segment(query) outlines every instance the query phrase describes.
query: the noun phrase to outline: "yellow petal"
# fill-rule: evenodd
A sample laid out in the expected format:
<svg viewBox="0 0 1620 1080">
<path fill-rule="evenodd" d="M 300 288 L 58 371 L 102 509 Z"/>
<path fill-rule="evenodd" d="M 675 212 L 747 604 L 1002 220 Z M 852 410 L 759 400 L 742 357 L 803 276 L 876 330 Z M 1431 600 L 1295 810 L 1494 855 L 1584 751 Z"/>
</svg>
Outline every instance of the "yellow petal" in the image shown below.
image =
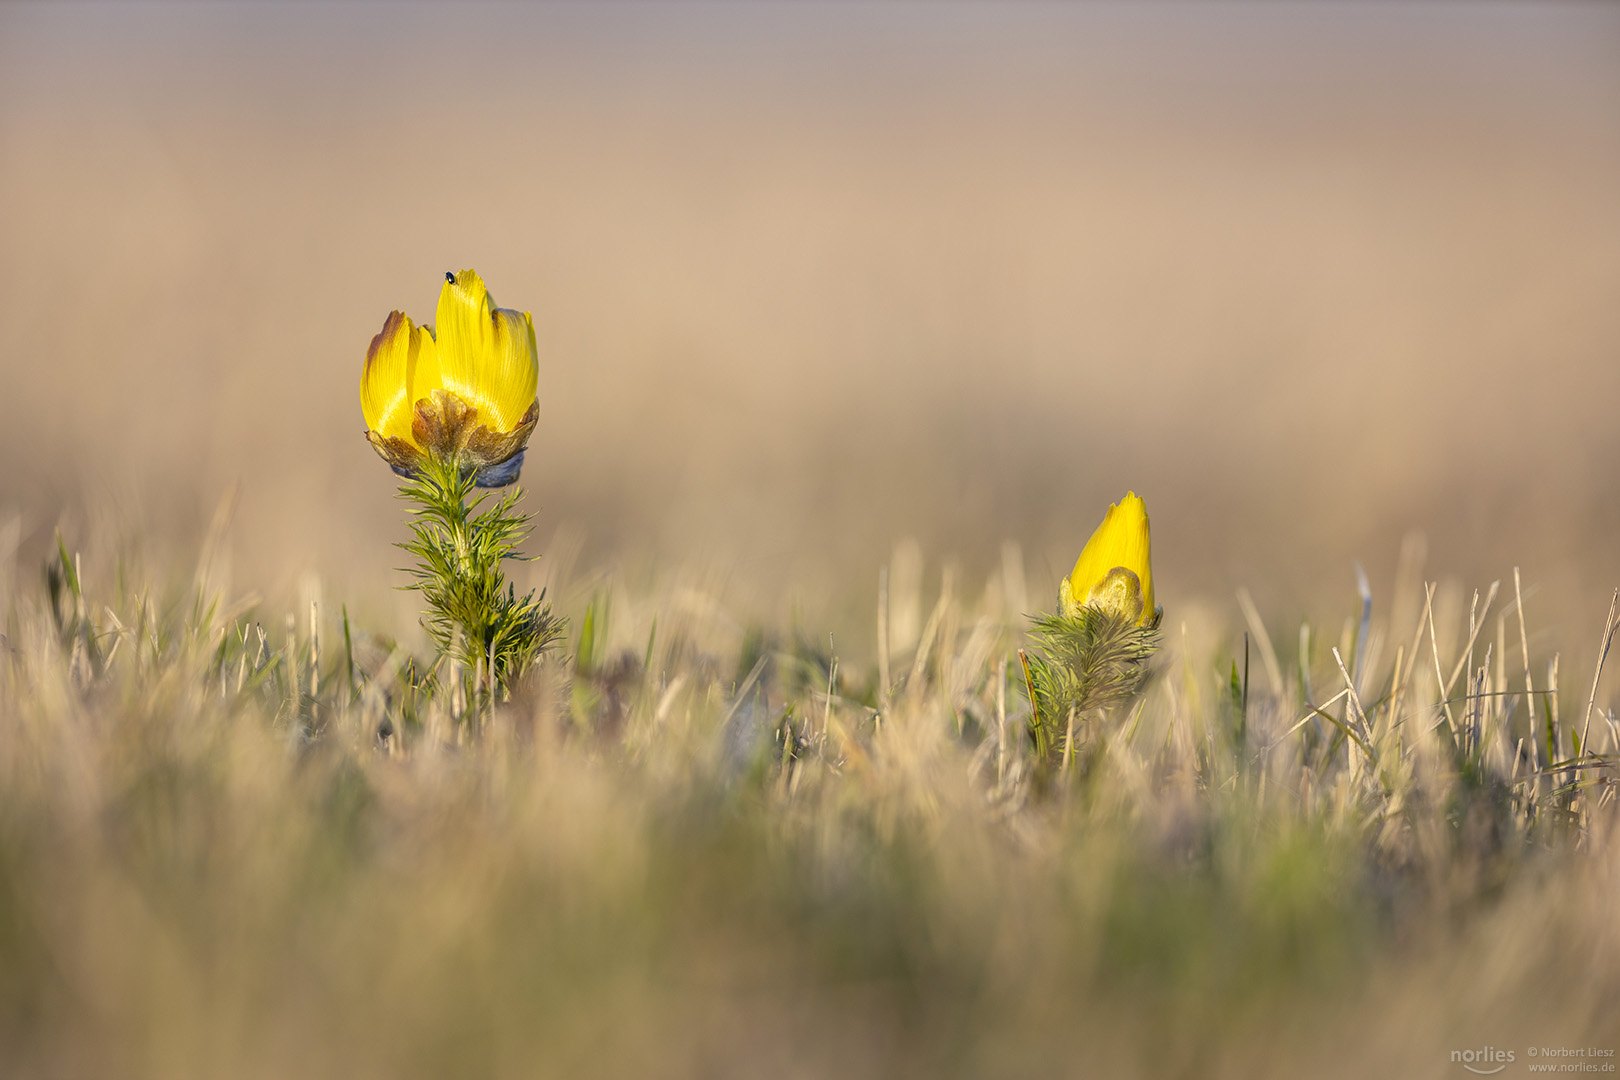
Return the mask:
<svg viewBox="0 0 1620 1080">
<path fill-rule="evenodd" d="M 478 410 L 479 416 L 494 432 L 514 431 L 537 396 L 537 352 L 532 320 L 527 313 L 497 308 L 476 271 L 466 270 L 447 275 L 438 304 L 436 320 L 437 343 L 444 387 Z"/>
<path fill-rule="evenodd" d="M 361 379 L 361 405 L 368 428 L 387 438 L 401 438 L 411 442 L 412 407 L 414 402 L 439 385 L 439 365 L 434 340 L 425 328 L 416 327 L 402 312 L 396 311 L 388 316 L 382 331 L 371 341 Z"/>
<path fill-rule="evenodd" d="M 1149 519 L 1143 501 L 1132 491 L 1118 505 L 1110 505 L 1103 521 L 1086 544 L 1068 580 L 1072 597 L 1082 603 L 1101 584 L 1115 567 L 1122 567 L 1135 574 L 1141 585 L 1143 608 L 1139 622 L 1152 617 L 1155 607 L 1150 561 Z"/>
</svg>

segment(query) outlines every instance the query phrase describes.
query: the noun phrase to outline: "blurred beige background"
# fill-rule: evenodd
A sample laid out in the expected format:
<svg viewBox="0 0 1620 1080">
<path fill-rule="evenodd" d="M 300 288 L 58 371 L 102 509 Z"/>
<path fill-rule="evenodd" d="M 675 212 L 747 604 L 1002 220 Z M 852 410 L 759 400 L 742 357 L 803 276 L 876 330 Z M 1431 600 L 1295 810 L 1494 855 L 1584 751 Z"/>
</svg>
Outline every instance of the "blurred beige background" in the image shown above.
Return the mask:
<svg viewBox="0 0 1620 1080">
<path fill-rule="evenodd" d="M 1480 585 L 1523 565 L 1548 618 L 1588 638 L 1620 577 L 1620 437 L 1620 9 L 1604 5 L 605 4 L 561 7 L 261 4 L 0 6 L 0 513 L 22 514 L 26 559 L 62 520 L 77 543 L 105 528 L 142 529 L 151 548 L 188 559 L 222 489 L 242 483 L 233 543 L 237 586 L 274 594 L 313 570 L 360 607 L 410 609 L 391 589 L 401 528 L 389 476 L 362 439 L 356 384 L 366 344 L 393 307 L 428 320 L 443 270 L 476 266 L 503 305 L 533 310 L 541 351 L 541 421 L 524 476 L 542 547 L 559 526 L 583 532 L 583 566 L 712 567 L 742 607 L 800 606 L 839 626 L 902 536 L 975 575 L 999 564 L 1004 539 L 1022 543 L 1037 601 L 1071 562 L 1107 502 L 1133 487 L 1149 500 L 1161 600 L 1223 604 L 1244 584 L 1272 611 L 1351 603 L 1356 559 L 1383 589 L 1408 531 L 1428 536 L 1429 569 Z"/>
</svg>

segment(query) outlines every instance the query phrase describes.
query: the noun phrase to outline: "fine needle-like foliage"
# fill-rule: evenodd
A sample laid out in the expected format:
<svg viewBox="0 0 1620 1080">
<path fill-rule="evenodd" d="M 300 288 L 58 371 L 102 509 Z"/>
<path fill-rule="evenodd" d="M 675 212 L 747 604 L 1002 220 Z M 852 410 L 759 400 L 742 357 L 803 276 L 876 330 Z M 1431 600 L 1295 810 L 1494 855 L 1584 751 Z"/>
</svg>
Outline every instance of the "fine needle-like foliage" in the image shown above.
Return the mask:
<svg viewBox="0 0 1620 1080">
<path fill-rule="evenodd" d="M 475 472 L 451 460 L 433 457 L 401 485 L 400 497 L 412 505 L 411 539 L 398 545 L 418 559 L 408 571 L 415 580 L 407 587 L 421 592 L 429 607 L 422 621 L 443 656 L 454 657 L 471 676 L 475 699 L 493 700 L 495 693 L 520 676 L 561 633 L 560 623 L 545 600 L 544 590 L 519 597 L 502 570 L 503 559 L 520 558 L 515 549 L 530 530 L 529 517 L 515 508 L 522 489 L 511 487 L 490 505 L 488 492 L 475 492 Z"/>
<path fill-rule="evenodd" d="M 1147 662 L 1158 648 L 1160 612 L 1140 626 L 1128 613 L 1099 606 L 1081 605 L 1070 614 L 1041 614 L 1034 617 L 1030 633 L 1037 645 L 1036 654 L 1024 656 L 1033 706 L 1030 718 L 1030 734 L 1039 760 L 1046 761 L 1062 751 L 1072 724 L 1130 700 L 1141 688 L 1149 671 Z"/>
</svg>

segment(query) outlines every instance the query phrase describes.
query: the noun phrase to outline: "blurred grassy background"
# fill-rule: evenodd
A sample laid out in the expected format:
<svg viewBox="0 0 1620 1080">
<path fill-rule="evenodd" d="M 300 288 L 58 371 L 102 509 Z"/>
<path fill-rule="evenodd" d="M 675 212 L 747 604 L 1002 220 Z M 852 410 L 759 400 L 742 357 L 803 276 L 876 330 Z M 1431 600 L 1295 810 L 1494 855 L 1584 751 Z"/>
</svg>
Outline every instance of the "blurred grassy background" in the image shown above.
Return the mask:
<svg viewBox="0 0 1620 1080">
<path fill-rule="evenodd" d="M 1620 477 L 1612 413 L 1620 372 L 1620 11 L 1603 5 L 516 5 L 6 5 L 0 11 L 0 354 L 0 506 L 20 510 L 30 559 L 60 518 L 82 533 L 110 518 L 189 557 L 222 489 L 242 482 L 234 546 L 239 581 L 273 594 L 314 569 L 372 611 L 409 617 L 410 599 L 391 593 L 400 525 L 390 482 L 362 440 L 356 381 L 365 346 L 393 307 L 429 319 L 442 270 L 475 265 L 503 304 L 533 310 L 542 353 L 542 421 L 525 474 L 544 544 L 558 526 L 584 535 L 584 565 L 705 566 L 741 610 L 801 610 L 844 633 L 867 633 L 877 568 L 899 538 L 987 571 L 1008 538 L 1024 545 L 1034 603 L 1056 584 L 1106 503 L 1132 487 L 1149 498 L 1163 602 L 1228 605 L 1237 584 L 1284 613 L 1350 598 L 1358 558 L 1383 590 L 1406 532 L 1428 536 L 1430 568 L 1485 582 L 1522 565 L 1547 614 L 1586 641 L 1620 572 Z"/>
<path fill-rule="evenodd" d="M 0 614 L 0 1061 L 20 1076 L 995 1075 L 1461 1075 L 1449 1054 L 1474 1046 L 1616 1044 L 1614 787 L 1526 776 L 1518 674 L 1562 657 L 1563 747 L 1579 720 L 1612 752 L 1611 692 L 1587 681 L 1620 556 L 1613 404 L 1620 376 L 1620 9 L 1595 5 L 574 4 L 0 5 Z M 356 389 L 364 347 L 393 307 L 430 318 L 442 271 L 470 265 L 537 322 L 543 419 L 524 473 L 548 557 L 515 573 L 560 584 L 578 637 L 474 739 L 437 701 L 415 713 L 389 638 L 417 620 L 390 544 L 404 535 L 390 477 L 363 442 Z M 1137 728 L 1100 731 L 1059 799 L 1028 798 L 1013 648 L 1103 511 L 1129 487 L 1148 497 L 1167 645 Z M 1344 675 L 1326 657 L 1336 635 L 1391 751 L 1375 778 L 1297 718 Z M 1429 669 L 1492 658 L 1462 713 L 1499 718 L 1480 770 L 1444 752 Z M 1510 643 L 1508 590 L 1471 648 L 1467 591 L 1518 567 L 1528 588 L 1526 646 Z M 208 610 L 223 573 L 202 539 L 222 492 L 236 488 L 232 588 L 266 603 Z M 1235 695 L 1239 586 L 1251 589 L 1280 646 Z M 879 719 L 873 629 L 878 566 L 890 568 L 890 637 L 904 691 Z M 48 604 L 36 572 L 60 522 L 75 585 Z M 1377 601 L 1365 652 L 1352 621 L 1355 560 L 1367 564 Z M 1423 653 L 1420 574 L 1447 577 Z M 929 602 L 947 562 L 961 567 L 949 602 Z M 1314 635 L 1294 665 L 1299 614 Z"/>
</svg>

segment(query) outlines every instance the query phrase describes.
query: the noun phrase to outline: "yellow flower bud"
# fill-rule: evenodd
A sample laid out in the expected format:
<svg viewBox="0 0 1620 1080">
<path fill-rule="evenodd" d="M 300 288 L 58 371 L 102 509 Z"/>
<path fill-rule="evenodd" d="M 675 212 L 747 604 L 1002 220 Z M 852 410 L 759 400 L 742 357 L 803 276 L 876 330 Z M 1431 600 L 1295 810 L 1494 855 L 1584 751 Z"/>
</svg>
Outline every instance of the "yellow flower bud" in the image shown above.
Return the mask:
<svg viewBox="0 0 1620 1080">
<path fill-rule="evenodd" d="M 1154 618 L 1155 608 L 1150 559 L 1149 521 L 1143 500 L 1131 492 L 1119 504 L 1110 506 L 1102 522 L 1085 546 L 1070 576 L 1060 586 L 1059 607 L 1062 614 L 1071 617 L 1080 606 L 1094 606 L 1126 615 L 1139 626 Z"/>
<path fill-rule="evenodd" d="M 475 270 L 446 275 L 437 308 L 437 336 L 425 326 L 418 328 L 401 312 L 393 312 L 369 347 L 361 381 L 361 405 L 368 428 L 366 436 L 381 457 L 400 475 L 414 475 L 426 456 L 474 469 L 479 486 L 501 486 L 515 480 L 522 463 L 524 448 L 537 420 L 537 348 L 530 314 L 496 307 Z"/>
</svg>

